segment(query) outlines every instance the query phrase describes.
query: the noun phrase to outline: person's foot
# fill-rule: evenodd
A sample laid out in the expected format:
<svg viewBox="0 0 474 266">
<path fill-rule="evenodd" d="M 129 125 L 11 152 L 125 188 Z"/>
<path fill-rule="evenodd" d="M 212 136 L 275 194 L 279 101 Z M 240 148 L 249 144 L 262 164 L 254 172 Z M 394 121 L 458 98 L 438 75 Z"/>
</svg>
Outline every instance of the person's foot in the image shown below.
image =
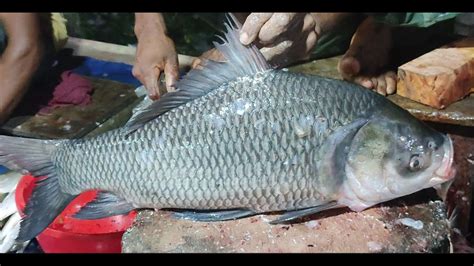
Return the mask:
<svg viewBox="0 0 474 266">
<path fill-rule="evenodd" d="M 391 29 L 389 26 L 377 23 L 370 17 L 363 21 L 354 34 L 349 48 L 339 63 L 338 69 L 342 77 L 346 80 L 351 81 L 373 90 L 383 95 L 391 94 L 395 93 L 397 77 L 394 71 L 388 71 L 387 68 L 389 64 L 392 39 Z"/>
</svg>

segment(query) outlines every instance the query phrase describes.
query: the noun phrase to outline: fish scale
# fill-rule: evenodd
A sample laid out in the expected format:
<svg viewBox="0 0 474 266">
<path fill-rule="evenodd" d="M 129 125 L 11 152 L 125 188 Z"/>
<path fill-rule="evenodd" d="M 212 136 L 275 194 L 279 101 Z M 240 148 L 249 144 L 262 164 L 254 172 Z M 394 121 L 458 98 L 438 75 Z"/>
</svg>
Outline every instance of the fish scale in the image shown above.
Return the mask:
<svg viewBox="0 0 474 266">
<path fill-rule="evenodd" d="M 211 93 L 168 112 L 126 137 L 120 135 L 119 130 L 88 140 L 73 140 L 63 143 L 57 151 L 54 163 L 61 171 L 59 176 L 68 178 L 63 187 L 65 192 L 72 193 L 88 188 L 110 191 L 123 198 L 134 198 L 137 205 L 143 207 L 204 208 L 213 209 L 245 207 L 261 211 L 307 207 L 334 198 L 337 188 L 328 188 L 326 178 L 318 176 L 318 169 L 309 154 L 321 156 L 324 152 L 310 153 L 319 149 L 329 134 L 362 115 L 372 106 L 376 106 L 376 101 L 362 90 L 351 90 L 346 82 L 338 88 L 323 78 L 315 80 L 303 75 L 270 70 L 252 77 L 245 77 L 225 84 Z M 294 131 L 300 117 L 327 120 L 327 130 L 321 135 L 311 124 L 309 136 L 299 137 Z M 350 105 L 342 105 L 345 96 L 353 98 Z M 259 119 L 265 119 L 258 130 L 254 125 Z M 249 199 L 243 200 L 243 195 L 248 195 Z M 113 143 L 107 149 L 107 143 Z M 214 118 L 208 119 L 210 113 Z M 326 99 L 331 99 L 332 105 Z M 163 145 L 157 145 L 161 140 Z"/>
</svg>

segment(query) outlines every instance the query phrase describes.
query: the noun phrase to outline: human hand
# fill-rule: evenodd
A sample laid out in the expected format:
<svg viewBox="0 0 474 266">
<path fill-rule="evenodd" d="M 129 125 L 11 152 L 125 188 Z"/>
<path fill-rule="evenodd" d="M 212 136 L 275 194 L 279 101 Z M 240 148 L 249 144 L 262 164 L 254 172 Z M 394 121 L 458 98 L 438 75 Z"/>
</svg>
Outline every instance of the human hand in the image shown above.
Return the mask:
<svg viewBox="0 0 474 266">
<path fill-rule="evenodd" d="M 288 65 L 299 60 L 303 60 L 308 58 L 312 49 L 315 45 L 319 35 L 314 17 L 309 13 L 251 13 L 246 19 L 242 27 L 240 38 L 241 43 L 247 45 L 255 41 L 257 45 L 267 60 L 272 64 L 281 67 Z"/>
<path fill-rule="evenodd" d="M 165 76 L 166 89 L 170 91 L 174 90 L 179 76 L 178 63 L 178 59 L 174 43 L 160 27 L 156 27 L 151 23 L 142 26 L 137 34 L 138 44 L 137 46 L 136 59 L 132 72 L 135 77 L 146 87 L 150 98 L 154 100 L 158 99 L 160 95 L 159 83 L 162 72 L 164 72 Z"/>
</svg>

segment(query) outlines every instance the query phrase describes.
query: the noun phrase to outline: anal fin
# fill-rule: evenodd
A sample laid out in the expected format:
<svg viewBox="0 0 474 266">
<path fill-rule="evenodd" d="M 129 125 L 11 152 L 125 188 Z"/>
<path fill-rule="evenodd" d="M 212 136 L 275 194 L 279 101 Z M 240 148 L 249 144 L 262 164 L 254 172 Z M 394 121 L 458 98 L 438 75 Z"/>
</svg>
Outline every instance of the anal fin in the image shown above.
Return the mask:
<svg viewBox="0 0 474 266">
<path fill-rule="evenodd" d="M 89 203 L 87 205 L 80 209 L 81 210 L 72 217 L 85 220 L 92 220 L 104 218 L 117 215 L 126 215 L 135 208 L 134 206 L 125 200 L 118 197 L 111 193 L 105 192 L 98 192 L 96 199 Z"/>
</svg>

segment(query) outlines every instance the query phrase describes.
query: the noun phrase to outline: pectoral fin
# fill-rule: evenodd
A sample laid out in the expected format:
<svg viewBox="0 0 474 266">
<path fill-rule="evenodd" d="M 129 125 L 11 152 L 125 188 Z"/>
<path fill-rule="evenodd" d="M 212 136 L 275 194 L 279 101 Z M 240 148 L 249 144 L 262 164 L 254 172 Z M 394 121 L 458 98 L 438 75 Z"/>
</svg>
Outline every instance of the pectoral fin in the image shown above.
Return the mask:
<svg viewBox="0 0 474 266">
<path fill-rule="evenodd" d="M 326 204 L 318 206 L 302 209 L 291 211 L 289 211 L 282 215 L 278 218 L 270 222 L 270 224 L 276 224 L 287 223 L 306 216 L 320 212 L 326 210 L 340 207 L 341 206 L 336 203 L 338 202 L 331 202 Z"/>
<path fill-rule="evenodd" d="M 205 211 L 197 211 L 199 210 L 191 211 L 190 210 L 176 211 L 173 216 L 180 219 L 185 219 L 190 220 L 204 222 L 220 221 L 231 220 L 242 218 L 250 216 L 255 215 L 255 212 L 247 209 L 233 209 L 233 210 Z"/>
</svg>

